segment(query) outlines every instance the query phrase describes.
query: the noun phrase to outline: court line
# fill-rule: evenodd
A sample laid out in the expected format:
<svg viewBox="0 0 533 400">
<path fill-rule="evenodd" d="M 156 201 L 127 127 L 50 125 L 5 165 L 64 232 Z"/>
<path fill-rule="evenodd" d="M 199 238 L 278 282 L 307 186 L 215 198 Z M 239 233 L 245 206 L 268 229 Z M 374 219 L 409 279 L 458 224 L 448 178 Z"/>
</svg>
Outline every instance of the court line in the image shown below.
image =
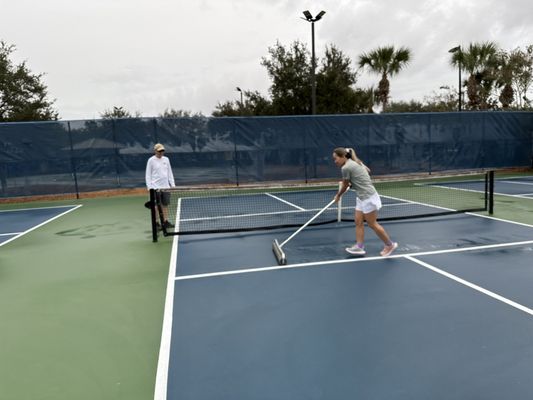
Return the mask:
<svg viewBox="0 0 533 400">
<path fill-rule="evenodd" d="M 521 199 L 529 199 L 532 197 L 526 197 L 532 195 L 533 193 L 524 193 L 512 194 L 508 193 L 494 192 L 494 194 L 498 196 L 517 197 Z M 462 190 L 470 192 L 483 193 L 483 190 L 463 189 L 446 187 L 442 186 L 445 189 L 449 189 Z"/>
<path fill-rule="evenodd" d="M 411 256 L 406 256 L 405 258 L 417 264 L 434 272 L 457 282 L 468 287 L 515 308 L 528 314 L 533 316 L 533 310 L 529 308 L 500 295 L 457 276 L 442 270 L 432 265 L 417 259 Z"/>
<path fill-rule="evenodd" d="M 9 236 L 22 234 L 24 232 L 14 232 L 10 233 L 0 233 L 0 236 Z"/>
<path fill-rule="evenodd" d="M 173 239 L 169 268 L 165 301 L 159 354 L 157 367 L 156 378 L 154 393 L 154 400 L 166 400 L 167 396 L 168 376 L 173 318 L 174 292 L 175 279 L 176 273 L 179 236 L 177 234 Z M 181 198 L 179 198 L 176 216 L 175 227 L 179 230 L 179 218 L 181 211 Z"/>
<path fill-rule="evenodd" d="M 508 197 L 517 198 L 531 199 L 530 197 L 526 197 L 528 196 L 531 194 L 529 193 L 511 194 L 510 194 L 495 192 L 493 193 L 496 195 Z"/>
<path fill-rule="evenodd" d="M 439 188 L 444 189 L 451 190 L 455 190 L 468 192 L 479 193 L 484 193 L 484 190 L 470 189 L 458 187 L 449 186 L 441 185 L 430 185 L 430 186 Z"/>
<path fill-rule="evenodd" d="M 519 194 L 508 194 L 504 193 L 494 192 L 495 195 L 509 197 L 516 198 L 531 199 L 531 197 L 526 197 L 531 194 L 527 193 Z"/>
<path fill-rule="evenodd" d="M 478 193 L 484 193 L 484 191 L 483 190 L 479 190 L 462 188 L 454 187 L 439 185 L 430 185 L 436 187 L 443 189 L 449 189 L 463 191 Z M 520 198 L 531 199 L 531 197 L 526 197 L 532 195 L 533 193 L 529 193 L 511 194 L 498 192 L 494 192 L 495 195 L 511 197 L 516 198 Z M 510 183 L 515 183 L 513 182 L 507 182 Z"/>
<path fill-rule="evenodd" d="M 274 195 L 270 194 L 272 193 L 265 192 L 266 195 L 271 197 L 286 204 L 303 211 L 307 211 L 305 209 L 294 204 L 278 197 Z"/>
<path fill-rule="evenodd" d="M 511 181 L 504 180 L 500 181 L 496 181 L 498 182 L 502 182 L 510 184 L 515 184 L 524 185 L 533 186 L 533 183 L 525 182 L 521 182 Z"/>
<path fill-rule="evenodd" d="M 2 212 L 8 212 L 27 211 L 37 210 L 46 209 L 63 208 L 72 207 L 76 207 L 76 205 L 63 205 L 61 206 L 52 206 L 40 207 L 26 208 L 10 209 L 4 210 L 0 210 L 0 214 Z"/>
<path fill-rule="evenodd" d="M 464 213 L 473 216 L 478 217 L 495 220 L 502 222 L 518 225 L 523 226 L 529 227 L 533 228 L 533 225 L 525 223 L 518 222 L 504 219 L 495 217 L 494 216 L 478 214 L 469 212 Z"/>
<path fill-rule="evenodd" d="M 421 205 L 425 207 L 435 208 L 444 210 L 449 211 L 456 211 L 456 210 L 448 208 L 435 205 L 432 205 L 425 203 L 414 201 L 409 200 L 395 197 L 386 195 L 381 195 L 379 196 L 383 197 L 396 200 L 396 201 L 405 202 L 409 204 L 412 204 Z"/>
<path fill-rule="evenodd" d="M 27 230 L 22 232 L 16 236 L 4 242 L 0 243 L 0 247 L 12 241 L 17 239 L 22 236 L 42 226 L 71 212 L 83 206 L 81 205 L 77 205 L 72 208 L 49 219 Z M 53 208 L 58 208 L 56 207 L 50 207 Z"/>
<path fill-rule="evenodd" d="M 401 254 L 392 255 L 386 258 L 380 256 L 370 257 L 365 257 L 353 259 L 333 260 L 285 265 L 281 266 L 278 265 L 274 266 L 245 269 L 198 274 L 179 276 L 175 277 L 175 281 L 187 280 L 214 277 L 221 276 L 270 271 L 301 268 L 317 266 L 321 266 L 335 264 L 341 264 L 361 262 L 366 262 L 379 260 L 411 257 L 464 252 L 500 248 L 533 244 L 533 240 L 504 243 L 449 249 Z"/>
</svg>

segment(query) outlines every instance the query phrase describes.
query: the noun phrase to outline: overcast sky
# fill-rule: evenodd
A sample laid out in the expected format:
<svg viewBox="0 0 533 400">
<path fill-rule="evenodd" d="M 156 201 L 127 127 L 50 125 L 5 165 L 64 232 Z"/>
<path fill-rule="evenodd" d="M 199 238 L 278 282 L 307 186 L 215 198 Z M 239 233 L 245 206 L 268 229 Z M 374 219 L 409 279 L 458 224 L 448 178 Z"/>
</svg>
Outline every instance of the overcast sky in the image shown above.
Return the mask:
<svg viewBox="0 0 533 400">
<path fill-rule="evenodd" d="M 270 81 L 260 61 L 277 41 L 287 47 L 297 39 L 311 47 L 311 26 L 301 18 L 303 10 L 309 10 L 314 16 L 322 9 L 327 13 L 315 26 L 317 59 L 322 57 L 326 45 L 334 44 L 353 60 L 353 68 L 360 54 L 384 45 L 407 46 L 412 50 L 413 58 L 409 67 L 391 80 L 392 100 L 421 100 L 444 85 L 457 87 L 458 73 L 449 64 L 448 48 L 491 39 L 507 50 L 533 44 L 533 2 L 529 0 L 333 0 L 313 1 L 271 0 L 0 0 L 0 40 L 18 47 L 12 58 L 16 62 L 26 61 L 33 73 L 45 73 L 44 81 L 62 119 L 98 118 L 102 111 L 121 105 L 131 112 L 140 112 L 144 117 L 156 116 L 168 108 L 181 109 L 210 115 L 219 101 L 239 100 L 238 86 L 245 90 L 257 90 L 267 96 Z M 377 84 L 379 77 L 366 73 L 360 76 L 357 86 L 366 87 Z"/>
</svg>

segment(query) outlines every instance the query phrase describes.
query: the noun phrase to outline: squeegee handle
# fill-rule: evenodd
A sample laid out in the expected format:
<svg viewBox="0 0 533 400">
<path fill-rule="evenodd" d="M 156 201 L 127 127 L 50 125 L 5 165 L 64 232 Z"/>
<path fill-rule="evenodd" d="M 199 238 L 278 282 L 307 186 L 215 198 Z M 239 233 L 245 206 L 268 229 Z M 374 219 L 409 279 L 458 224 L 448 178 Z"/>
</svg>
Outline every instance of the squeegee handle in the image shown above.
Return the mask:
<svg viewBox="0 0 533 400">
<path fill-rule="evenodd" d="M 335 201 L 335 199 L 331 201 L 323 208 L 309 220 L 295 232 L 279 245 L 280 249 L 282 247 L 302 230 L 305 228 L 320 215 L 330 207 Z"/>
</svg>

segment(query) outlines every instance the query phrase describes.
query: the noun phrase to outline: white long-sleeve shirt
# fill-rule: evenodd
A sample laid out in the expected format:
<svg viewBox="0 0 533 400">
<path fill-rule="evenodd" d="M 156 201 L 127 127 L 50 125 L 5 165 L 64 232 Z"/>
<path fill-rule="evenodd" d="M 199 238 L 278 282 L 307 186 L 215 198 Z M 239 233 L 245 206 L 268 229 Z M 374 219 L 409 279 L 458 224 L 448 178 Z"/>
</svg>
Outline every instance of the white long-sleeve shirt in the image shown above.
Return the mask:
<svg viewBox="0 0 533 400">
<path fill-rule="evenodd" d="M 163 156 L 159 158 L 154 155 L 148 159 L 146 170 L 146 175 L 145 177 L 147 189 L 164 189 L 174 187 L 175 183 L 170 162 L 170 161 L 167 157 Z"/>
</svg>

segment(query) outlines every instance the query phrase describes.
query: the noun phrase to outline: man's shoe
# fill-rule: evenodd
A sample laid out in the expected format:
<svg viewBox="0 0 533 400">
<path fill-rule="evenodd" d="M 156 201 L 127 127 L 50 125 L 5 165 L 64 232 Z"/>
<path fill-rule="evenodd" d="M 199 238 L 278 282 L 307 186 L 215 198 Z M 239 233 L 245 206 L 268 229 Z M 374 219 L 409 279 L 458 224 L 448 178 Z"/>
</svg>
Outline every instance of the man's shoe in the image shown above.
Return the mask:
<svg viewBox="0 0 533 400">
<path fill-rule="evenodd" d="M 172 228 L 174 228 L 174 225 L 168 221 L 165 221 L 164 223 L 164 227 L 167 229 Z"/>
</svg>

